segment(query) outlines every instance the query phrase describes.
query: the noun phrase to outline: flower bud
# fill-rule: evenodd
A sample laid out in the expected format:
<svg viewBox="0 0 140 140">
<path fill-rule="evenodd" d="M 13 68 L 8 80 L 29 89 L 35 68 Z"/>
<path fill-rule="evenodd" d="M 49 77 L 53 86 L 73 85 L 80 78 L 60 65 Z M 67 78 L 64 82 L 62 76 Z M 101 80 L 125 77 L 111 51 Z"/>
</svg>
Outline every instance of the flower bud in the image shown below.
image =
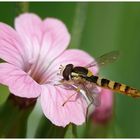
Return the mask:
<svg viewBox="0 0 140 140">
<path fill-rule="evenodd" d="M 111 119 L 112 115 L 112 111 L 113 99 L 113 95 L 111 91 L 107 89 L 102 89 L 100 93 L 101 102 L 100 106 L 96 107 L 96 108 L 93 113 L 92 116 L 94 122 L 100 124 L 104 124 L 106 123 Z"/>
</svg>

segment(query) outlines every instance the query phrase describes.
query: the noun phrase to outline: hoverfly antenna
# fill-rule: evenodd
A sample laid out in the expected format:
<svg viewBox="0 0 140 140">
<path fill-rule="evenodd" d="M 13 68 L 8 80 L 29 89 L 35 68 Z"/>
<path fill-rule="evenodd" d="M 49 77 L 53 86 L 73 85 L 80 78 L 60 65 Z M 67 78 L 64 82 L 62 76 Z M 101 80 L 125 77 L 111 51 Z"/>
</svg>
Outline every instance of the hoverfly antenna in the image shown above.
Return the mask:
<svg viewBox="0 0 140 140">
<path fill-rule="evenodd" d="M 60 65 L 59 70 L 60 70 L 58 74 L 57 72 L 57 75 L 62 75 L 63 71 L 65 67 L 62 65 Z"/>
</svg>

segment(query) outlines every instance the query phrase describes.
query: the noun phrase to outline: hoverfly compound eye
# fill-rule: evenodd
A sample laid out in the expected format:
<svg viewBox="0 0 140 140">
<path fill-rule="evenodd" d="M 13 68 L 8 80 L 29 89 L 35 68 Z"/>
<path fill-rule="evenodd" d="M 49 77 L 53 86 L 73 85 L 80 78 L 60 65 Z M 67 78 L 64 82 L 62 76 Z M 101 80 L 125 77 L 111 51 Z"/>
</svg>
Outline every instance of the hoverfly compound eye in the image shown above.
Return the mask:
<svg viewBox="0 0 140 140">
<path fill-rule="evenodd" d="M 70 64 L 66 65 L 66 66 L 63 71 L 62 74 L 62 75 L 64 79 L 65 80 L 69 80 L 71 77 L 71 73 L 73 69 L 73 64 Z"/>
</svg>

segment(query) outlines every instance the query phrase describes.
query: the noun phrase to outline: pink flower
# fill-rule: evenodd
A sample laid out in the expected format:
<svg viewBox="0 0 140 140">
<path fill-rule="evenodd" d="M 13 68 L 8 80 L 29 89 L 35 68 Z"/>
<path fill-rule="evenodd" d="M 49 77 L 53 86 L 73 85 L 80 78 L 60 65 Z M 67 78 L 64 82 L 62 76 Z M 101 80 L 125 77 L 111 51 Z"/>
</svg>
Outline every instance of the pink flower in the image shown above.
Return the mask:
<svg viewBox="0 0 140 140">
<path fill-rule="evenodd" d="M 113 100 L 113 96 L 111 91 L 107 89 L 102 89 L 101 94 L 100 92 L 101 96 L 101 104 L 98 108 L 97 106 L 93 113 L 93 121 L 96 123 L 100 124 L 104 124 L 106 123 L 111 119 L 112 115 L 112 110 Z"/>
<path fill-rule="evenodd" d="M 40 100 L 43 111 L 45 115 L 50 121 L 56 125 L 65 127 L 68 123 L 73 123 L 79 125 L 85 122 L 85 115 L 87 107 L 86 101 L 80 95 L 77 99 L 76 96 L 72 97 L 76 100 L 73 102 L 67 102 L 66 106 L 62 106 L 63 102 L 75 91 L 71 90 L 67 90 L 53 84 L 49 81 L 55 81 L 58 79 L 57 72 L 58 74 L 60 64 L 65 65 L 71 63 L 75 65 L 80 65 L 84 66 L 93 61 L 93 58 L 83 51 L 74 49 L 65 50 L 70 42 L 70 35 L 65 25 L 59 20 L 52 18 L 47 18 L 42 21 L 38 16 L 34 14 L 30 14 L 26 13 L 21 15 L 15 19 L 15 29 L 12 28 L 4 23 L 0 23 L 0 58 L 7 62 L 0 64 L 0 83 L 8 86 L 11 93 L 17 96 L 21 97 L 32 98 L 41 97 L 41 100 Z M 96 74 L 97 72 L 97 66 L 91 69 Z"/>
</svg>

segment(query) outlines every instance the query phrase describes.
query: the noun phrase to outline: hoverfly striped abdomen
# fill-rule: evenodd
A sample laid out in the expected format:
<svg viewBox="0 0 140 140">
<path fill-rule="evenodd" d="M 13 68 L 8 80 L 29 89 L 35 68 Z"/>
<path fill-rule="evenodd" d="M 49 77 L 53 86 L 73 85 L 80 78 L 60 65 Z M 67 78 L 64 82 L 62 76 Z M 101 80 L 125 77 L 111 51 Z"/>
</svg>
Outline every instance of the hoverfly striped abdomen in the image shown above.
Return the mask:
<svg viewBox="0 0 140 140">
<path fill-rule="evenodd" d="M 136 89 L 128 86 L 124 84 L 119 83 L 114 81 L 103 78 L 101 78 L 97 76 L 92 76 L 90 77 L 86 77 L 86 80 L 90 82 L 92 82 L 101 87 L 105 88 L 118 92 L 125 94 L 129 96 L 136 97 L 140 97 L 140 91 L 139 91 Z"/>
<path fill-rule="evenodd" d="M 119 90 L 121 86 L 121 84 L 116 82 L 114 83 L 114 87 L 112 87 L 116 90 Z"/>
</svg>

